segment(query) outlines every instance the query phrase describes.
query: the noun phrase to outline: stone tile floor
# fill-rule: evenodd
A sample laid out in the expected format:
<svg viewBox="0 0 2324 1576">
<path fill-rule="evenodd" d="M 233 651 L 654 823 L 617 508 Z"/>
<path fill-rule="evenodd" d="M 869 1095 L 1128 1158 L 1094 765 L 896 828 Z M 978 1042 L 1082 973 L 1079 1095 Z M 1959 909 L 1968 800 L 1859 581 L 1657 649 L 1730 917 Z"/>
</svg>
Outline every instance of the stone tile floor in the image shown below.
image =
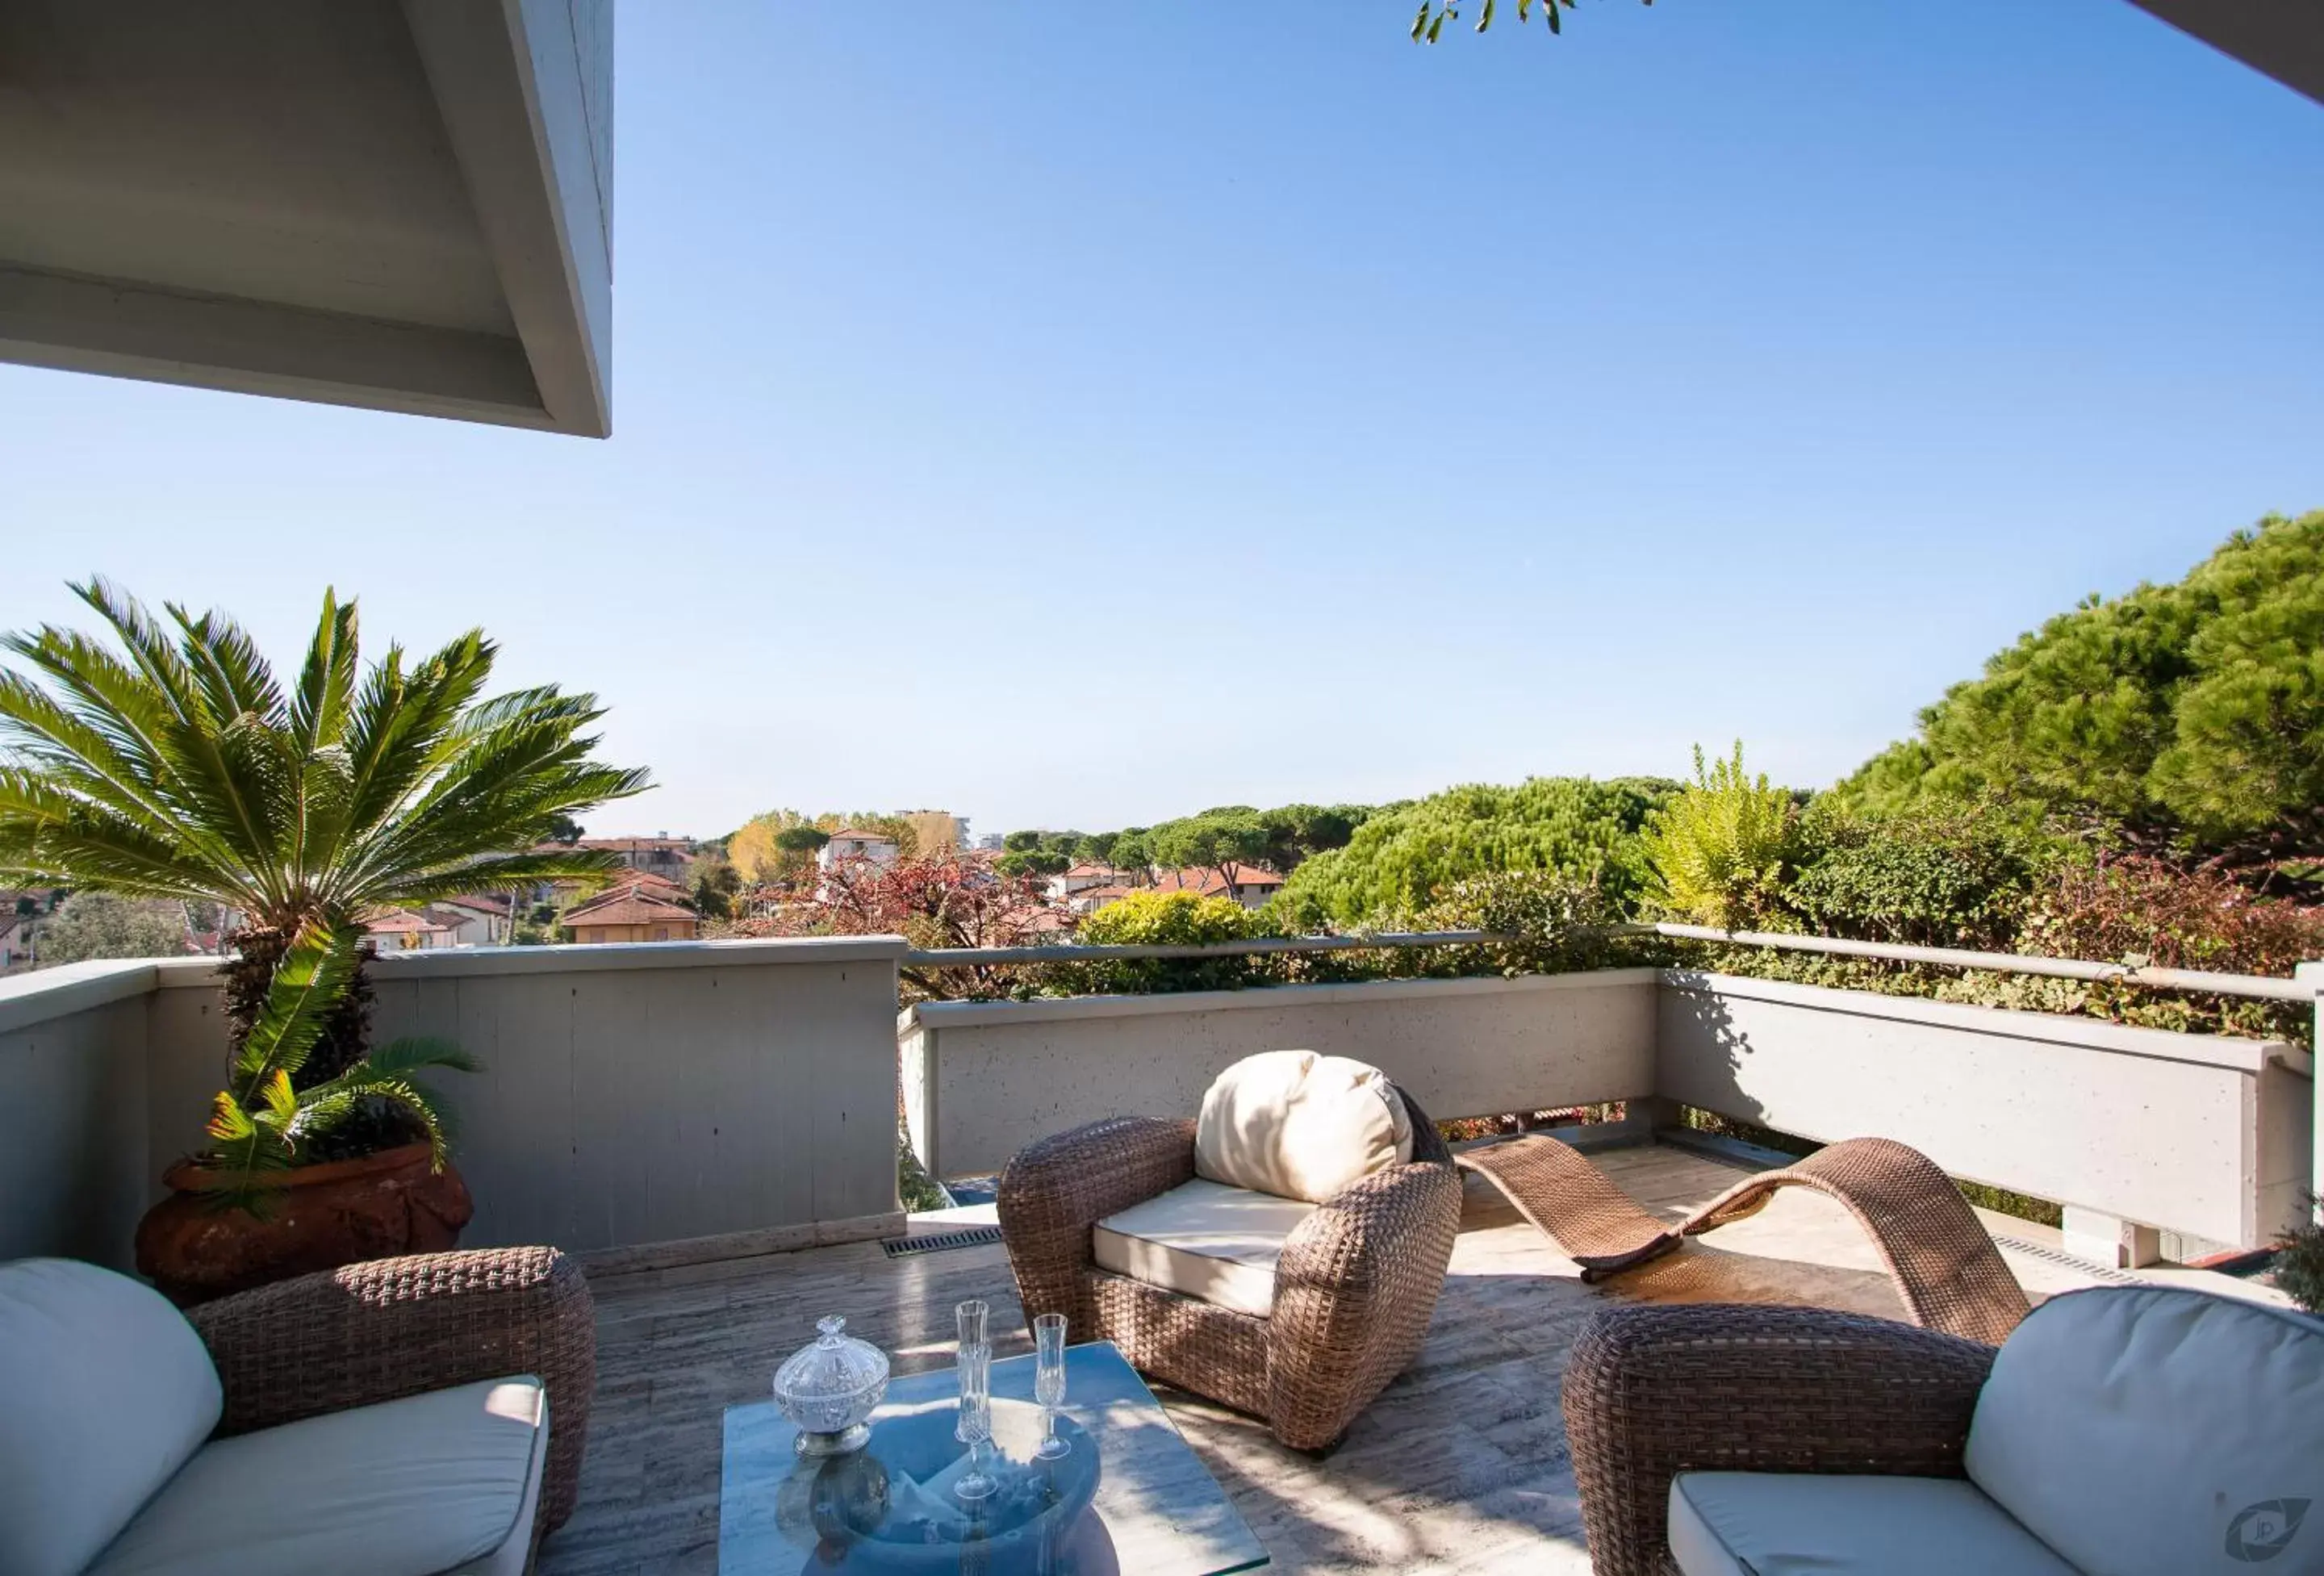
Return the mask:
<svg viewBox="0 0 2324 1576">
<path fill-rule="evenodd" d="M 1172 1418 L 1285 1571 L 1587 1572 L 1588 1562 L 1558 1407 L 1568 1344 L 1606 1299 L 1806 1303 L 1897 1318 L 1902 1309 L 1868 1242 L 1840 1207 L 1805 1189 L 1785 1190 L 1763 1212 L 1605 1287 L 1583 1286 L 1573 1267 L 1472 1177 L 1463 1229 L 1430 1335 L 1417 1361 L 1357 1424 L 1341 1450 L 1321 1461 L 1279 1448 L 1259 1424 L 1187 1395 L 1159 1391 Z M 908 1373 L 949 1362 L 953 1304 L 971 1295 L 991 1301 L 998 1356 L 1029 1350 L 1002 1249 L 989 1246 L 889 1259 L 875 1242 L 596 1278 L 601 1368 L 578 1511 L 540 1552 L 541 1576 L 716 1571 L 723 1407 L 765 1398 L 775 1367 L 811 1336 L 816 1317 L 836 1312 Z M 1736 1166 L 1682 1147 L 1654 1145 L 1600 1153 L 1598 1163 L 1641 1203 L 1676 1219 L 1735 1181 Z M 2056 1254 L 2038 1226 L 1987 1216 L 2018 1278 L 2037 1296 L 2108 1276 Z"/>
</svg>

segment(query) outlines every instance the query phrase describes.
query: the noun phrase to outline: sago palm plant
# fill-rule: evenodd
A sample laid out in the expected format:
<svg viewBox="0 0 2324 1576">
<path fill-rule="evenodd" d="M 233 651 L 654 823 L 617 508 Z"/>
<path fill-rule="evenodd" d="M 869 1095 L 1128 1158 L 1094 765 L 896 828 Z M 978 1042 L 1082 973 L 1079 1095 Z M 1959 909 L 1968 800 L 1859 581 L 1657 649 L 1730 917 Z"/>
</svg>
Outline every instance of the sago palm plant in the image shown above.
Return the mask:
<svg viewBox="0 0 2324 1576">
<path fill-rule="evenodd" d="M 1694 780 L 1653 815 L 1640 840 L 1649 899 L 1673 914 L 1727 930 L 1739 929 L 1773 910 L 1796 843 L 1797 809 L 1788 791 L 1770 786 L 1765 773 L 1754 779 L 1747 775 L 1739 740 L 1731 757 L 1707 764 L 1700 745 L 1694 750 Z"/>
<path fill-rule="evenodd" d="M 228 617 L 166 605 L 167 625 L 104 579 L 73 587 L 118 643 L 51 626 L 0 640 L 30 670 L 0 669 L 0 876 L 30 885 L 99 889 L 135 897 L 213 901 L 242 914 L 226 987 L 236 1053 L 247 1050 L 292 939 L 312 929 L 344 938 L 373 910 L 477 892 L 517 892 L 548 878 L 610 876 L 613 856 L 576 848 L 534 852 L 560 818 L 644 788 L 647 774 L 592 761 L 595 697 L 544 686 L 486 697 L 496 646 L 475 630 L 417 661 L 395 645 L 367 668 L 359 659 L 356 604 L 327 594 L 295 683 L 285 688 L 246 633 Z M 295 1092 L 343 1076 L 364 1056 L 368 997 L 356 952 L 334 991 L 315 999 L 320 1024 L 290 1079 Z"/>
<path fill-rule="evenodd" d="M 193 1157 L 201 1188 L 221 1201 L 263 1215 L 270 1203 L 267 1178 L 311 1157 L 318 1147 L 382 1107 L 394 1111 L 425 1137 L 434 1170 L 443 1168 L 451 1131 L 448 1113 L 412 1074 L 428 1067 L 475 1071 L 474 1059 L 449 1041 L 425 1037 L 401 1037 L 376 1048 L 331 1079 L 296 1087 L 335 1005 L 342 1000 L 359 961 L 360 933 L 351 928 L 335 932 L 316 922 L 297 934 L 274 971 L 266 998 L 235 1052 L 229 1087 L 216 1095 L 207 1133 L 211 1146 Z"/>
</svg>

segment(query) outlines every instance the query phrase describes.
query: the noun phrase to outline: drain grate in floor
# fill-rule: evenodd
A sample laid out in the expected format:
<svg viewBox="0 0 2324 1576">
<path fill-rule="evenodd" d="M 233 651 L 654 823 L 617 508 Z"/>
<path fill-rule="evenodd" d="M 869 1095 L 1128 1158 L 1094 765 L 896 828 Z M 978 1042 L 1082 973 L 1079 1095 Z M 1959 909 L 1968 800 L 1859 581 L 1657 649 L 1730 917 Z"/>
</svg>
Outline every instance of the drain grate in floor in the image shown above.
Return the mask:
<svg viewBox="0 0 2324 1576">
<path fill-rule="evenodd" d="M 2135 1274 L 2099 1265 L 2047 1245 L 2034 1243 L 2011 1236 L 1996 1234 L 1993 1240 L 2001 1248 L 2085 1275 L 2107 1284 L 2126 1286 L 2140 1286 L 2155 1284 L 2146 1278 Z"/>
<path fill-rule="evenodd" d="M 997 1226 L 979 1226 L 953 1230 L 885 1240 L 881 1245 L 887 1257 L 896 1258 L 999 1244 L 1002 1242 L 1001 1229 Z"/>
</svg>

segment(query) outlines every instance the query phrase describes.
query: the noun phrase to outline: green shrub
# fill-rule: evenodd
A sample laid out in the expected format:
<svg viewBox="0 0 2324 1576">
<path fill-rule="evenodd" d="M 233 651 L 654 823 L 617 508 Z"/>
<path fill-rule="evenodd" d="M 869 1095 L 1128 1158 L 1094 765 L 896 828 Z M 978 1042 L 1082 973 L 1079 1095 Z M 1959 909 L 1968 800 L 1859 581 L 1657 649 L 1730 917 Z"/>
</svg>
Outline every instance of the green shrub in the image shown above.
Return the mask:
<svg viewBox="0 0 2324 1576">
<path fill-rule="evenodd" d="M 2223 872 L 2183 871 L 2166 862 L 2135 858 L 2095 861 L 2035 850 L 2034 858 L 2046 866 L 2013 935 L 1997 923 L 1979 936 L 1987 950 L 2103 962 L 2135 963 L 2225 972 L 2289 976 L 2297 962 L 2324 955 L 2324 908 L 2256 897 Z M 2087 1016 L 2180 1032 L 2226 1034 L 2309 1043 L 2314 1016 L 2301 1005 L 2125 985 L 1708 944 L 1682 944 L 1688 962 L 1713 972 L 2022 1010 Z M 2000 916 L 2007 907 L 1997 900 L 1987 912 Z"/>
<path fill-rule="evenodd" d="M 1455 883 L 1412 919 L 1412 928 L 1424 931 L 1482 930 L 1513 938 L 1489 946 L 1415 949 L 1414 958 L 1424 966 L 1409 971 L 1434 975 L 1554 973 L 1655 961 L 1668 948 L 1656 938 L 1632 938 L 1607 934 L 1620 919 L 1600 884 L 1552 871 L 1508 871 L 1471 877 Z"/>
<path fill-rule="evenodd" d="M 1796 842 L 1798 810 L 1790 792 L 1771 786 L 1764 774 L 1754 779 L 1746 775 L 1739 740 L 1731 757 L 1706 766 L 1702 749 L 1695 748 L 1693 781 L 1654 812 L 1638 847 L 1648 875 L 1646 890 L 1652 902 L 1682 919 L 1729 930 L 1746 928 L 1775 913 Z"/>
<path fill-rule="evenodd" d="M 2324 958 L 2324 908 L 2258 897 L 2222 871 L 2182 870 L 2165 861 L 2133 857 L 2066 867 L 2037 901 L 2019 938 L 2018 951 L 2043 954 L 2218 972 L 2291 976 L 2299 962 Z M 2084 988 L 2084 1010 L 2136 1025 L 2191 1032 L 2228 1032 L 2306 1042 L 2313 1034 L 2313 1013 L 2300 1005 L 2095 983 Z"/>
<path fill-rule="evenodd" d="M 188 926 L 185 909 L 180 903 L 128 899 L 101 889 L 75 892 L 38 930 L 37 950 L 42 966 L 48 967 L 99 958 L 152 958 L 182 955 L 188 949 Z"/>
<path fill-rule="evenodd" d="M 918 1212 L 944 1208 L 949 1202 L 922 1166 L 909 1144 L 908 1136 L 899 1135 L 898 1152 L 898 1192 L 903 1208 L 908 1212 Z"/>
<path fill-rule="evenodd" d="M 1802 820 L 1797 874 L 1784 895 L 1784 902 L 1820 934 L 1908 945 L 2012 951 L 2036 892 L 2068 857 L 2062 841 L 2003 819 L 1950 806 L 1876 815 L 1858 814 L 1831 795 L 1816 799 Z"/>
<path fill-rule="evenodd" d="M 2315 1201 L 2310 1197 L 2306 1202 L 2311 1212 L 2310 1219 L 2285 1235 L 2278 1243 L 2279 1251 L 2270 1271 L 2273 1285 L 2310 1313 L 2324 1314 L 2324 1224 L 2318 1223 L 2312 1214 Z"/>
<path fill-rule="evenodd" d="M 1317 853 L 1297 866 L 1277 900 L 1287 926 L 1295 930 L 1381 924 L 1393 917 L 1413 915 L 1462 880 L 1499 871 L 1553 871 L 1600 886 L 1615 911 L 1626 913 L 1635 900 L 1637 881 L 1628 853 L 1648 816 L 1676 785 L 1652 779 L 1536 778 L 1513 788 L 1479 785 L 1456 788 L 1416 802 L 1376 813 L 1355 830 L 1346 846 Z"/>
<path fill-rule="evenodd" d="M 1102 908 L 1084 920 L 1076 942 L 1091 946 L 1201 945 L 1283 935 L 1272 916 L 1250 911 L 1231 899 L 1182 891 L 1164 893 L 1141 890 Z M 1281 982 L 1285 965 L 1269 956 L 1232 955 L 1194 959 L 1108 959 L 1051 966 L 1050 986 L 1071 993 L 1126 993 L 1242 988 Z"/>
</svg>

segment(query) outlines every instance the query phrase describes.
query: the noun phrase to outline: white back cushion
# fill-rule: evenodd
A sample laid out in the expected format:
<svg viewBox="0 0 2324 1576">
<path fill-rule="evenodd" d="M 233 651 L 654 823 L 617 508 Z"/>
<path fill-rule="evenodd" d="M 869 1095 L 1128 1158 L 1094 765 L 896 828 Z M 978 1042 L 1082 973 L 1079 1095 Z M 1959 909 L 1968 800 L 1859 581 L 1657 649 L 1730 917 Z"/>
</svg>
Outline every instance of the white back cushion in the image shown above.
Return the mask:
<svg viewBox="0 0 2324 1576">
<path fill-rule="evenodd" d="M 2324 1571 L 2324 1323 L 2269 1306 L 2177 1288 L 2098 1287 L 2054 1297 L 2034 1310 L 2004 1344 L 1978 1404 L 1965 1456 L 1968 1474 L 1985 1492 L 2077 1568 L 2120 1576 Z"/>
<path fill-rule="evenodd" d="M 182 1315 L 160 1295 L 137 1281 L 87 1264 L 60 1259 L 28 1259 L 0 1265 L 0 1571 L 14 1576 L 72 1576 L 88 1563 L 207 1439 L 221 1415 L 222 1391 L 205 1347 Z M 263 1506 L 246 1506 L 233 1514 L 265 1515 Z"/>
<path fill-rule="evenodd" d="M 1383 1073 L 1366 1064 L 1305 1050 L 1282 1050 L 1250 1055 L 1221 1074 L 1205 1094 L 1196 1129 L 1196 1175 L 1227 1185 L 1322 1204 L 1363 1175 L 1411 1159 L 1412 1136 L 1407 1110 Z"/>
</svg>

